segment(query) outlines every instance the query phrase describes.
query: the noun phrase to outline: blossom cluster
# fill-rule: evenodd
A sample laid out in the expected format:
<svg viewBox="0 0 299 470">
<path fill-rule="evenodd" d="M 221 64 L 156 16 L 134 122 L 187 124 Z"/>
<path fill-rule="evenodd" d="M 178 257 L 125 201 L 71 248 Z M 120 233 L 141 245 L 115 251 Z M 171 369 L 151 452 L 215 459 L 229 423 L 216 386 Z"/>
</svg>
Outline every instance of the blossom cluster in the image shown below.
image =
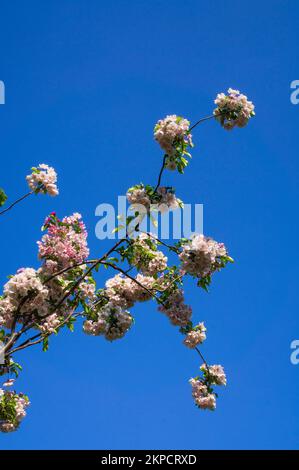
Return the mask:
<svg viewBox="0 0 299 470">
<path fill-rule="evenodd" d="M 59 221 L 53 212 L 46 220 L 44 227 L 48 229 L 48 233 L 42 237 L 42 241 L 38 242 L 39 248 L 39 256 L 44 262 L 39 269 L 29 268 L 22 268 L 4 284 L 3 295 L 0 299 L 0 325 L 10 329 L 14 323 L 24 323 L 32 320 L 36 328 L 40 328 L 40 332 L 49 334 L 56 332 L 63 319 L 69 314 L 71 308 L 67 302 L 58 305 L 68 286 L 84 272 L 84 266 L 69 271 L 63 275 L 59 276 L 55 274 L 60 269 L 82 262 L 88 254 L 86 239 L 87 235 L 85 227 L 78 213 Z M 89 279 L 85 279 L 78 286 L 76 292 L 83 299 L 92 299 L 95 291 L 95 286 Z"/>
<path fill-rule="evenodd" d="M 146 275 L 150 275 L 151 276 L 163 271 L 167 268 L 167 263 L 168 259 L 163 253 L 163 252 L 157 249 L 157 241 L 154 235 L 144 233 L 140 233 L 132 243 L 132 255 L 130 261 L 130 263 L 134 266 L 141 272 Z"/>
<path fill-rule="evenodd" d="M 30 404 L 29 400 L 27 396 L 21 393 L 17 394 L 17 392 L 0 389 L 0 431 L 6 433 L 14 431 L 18 428 L 21 422 L 26 415 L 26 409 Z"/>
<path fill-rule="evenodd" d="M 182 264 L 181 265 L 182 270 L 191 275 L 199 278 L 203 278 L 210 275 L 215 271 L 225 266 L 226 261 L 232 261 L 232 259 L 228 257 L 226 248 L 223 243 L 219 243 L 212 239 L 213 238 L 205 237 L 202 233 L 194 236 L 193 238 L 182 246 L 182 251 L 179 256 Z"/>
<path fill-rule="evenodd" d="M 36 193 L 40 193 L 48 194 L 51 196 L 57 196 L 59 192 L 56 184 L 57 180 L 57 174 L 55 170 L 51 167 L 45 164 L 39 164 L 39 167 L 32 167 L 32 173 L 26 177 L 26 179 L 30 189 Z"/>
<path fill-rule="evenodd" d="M 176 326 L 181 326 L 179 327 L 185 326 L 189 322 L 192 315 L 192 308 L 184 303 L 184 294 L 182 290 L 176 289 L 169 295 L 166 304 L 160 305 L 159 310 L 167 316 L 172 324 Z"/>
<path fill-rule="evenodd" d="M 146 212 L 148 212 L 150 208 L 151 202 L 150 198 L 147 192 L 145 187 L 141 184 L 142 185 L 136 185 L 135 187 L 129 188 L 126 195 L 128 201 L 130 205 L 135 206 L 144 206 Z"/>
<path fill-rule="evenodd" d="M 0 325 L 11 328 L 15 317 L 21 322 L 24 322 L 24 317 L 35 314 L 41 317 L 45 316 L 48 312 L 48 307 L 46 303 L 49 293 L 47 287 L 43 285 L 41 280 L 36 270 L 32 268 L 22 268 L 13 276 L 9 280 L 4 286 L 3 295 L 0 301 Z"/>
<path fill-rule="evenodd" d="M 247 96 L 241 94 L 239 90 L 235 90 L 229 87 L 227 96 L 223 93 L 218 94 L 215 100 L 217 107 L 214 111 L 215 117 L 226 130 L 230 130 L 236 127 L 242 127 L 246 126 L 250 118 L 256 115 L 254 111 L 255 107 L 252 102 L 248 100 Z"/>
<path fill-rule="evenodd" d="M 43 282 L 46 270 L 45 266 L 37 270 L 30 268 L 22 268 L 13 276 L 9 280 L 4 286 L 3 296 L 0 300 L 0 325 L 10 329 L 15 322 L 22 323 L 26 323 L 31 320 L 40 331 L 44 333 L 51 333 L 55 332 L 60 323 L 62 318 L 66 316 L 68 312 L 67 304 L 60 306 L 55 312 L 51 313 L 55 305 L 59 300 L 63 293 L 63 287 L 57 278 L 48 283 Z"/>
<path fill-rule="evenodd" d="M 212 365 L 206 366 L 208 365 L 204 364 L 200 367 L 200 369 L 208 380 L 210 384 L 215 385 L 226 385 L 227 381 L 226 379 L 226 375 L 222 366 L 220 365 Z"/>
<path fill-rule="evenodd" d="M 169 210 L 175 210 L 183 206 L 183 204 L 181 200 L 177 198 L 172 188 L 163 187 L 159 187 L 157 190 L 157 194 L 158 206 L 157 210 L 161 212 L 162 213 L 166 212 Z"/>
<path fill-rule="evenodd" d="M 96 336 L 103 335 L 107 340 L 111 341 L 122 338 L 132 325 L 133 319 L 129 312 L 122 309 L 122 307 L 113 305 L 112 303 L 108 303 L 97 311 L 92 313 L 97 317 L 93 319 L 89 319 L 84 322 L 83 329 L 85 333 Z"/>
<path fill-rule="evenodd" d="M 80 213 L 75 213 L 71 216 L 65 217 L 62 220 L 58 219 L 55 213 L 51 213 L 49 217 L 44 221 L 43 230 L 47 230 L 47 232 L 38 243 L 39 255 L 39 259 L 45 259 L 54 261 L 58 263 L 59 268 L 64 268 L 75 264 L 82 263 L 89 254 L 89 250 L 87 246 L 87 232 Z"/>
<path fill-rule="evenodd" d="M 134 280 L 119 274 L 107 280 L 105 286 L 105 294 L 113 305 L 125 308 L 130 308 L 137 302 L 141 302 L 149 300 L 152 296 L 151 290 L 154 286 L 156 281 L 152 276 L 146 276 L 139 273 Z"/>
<path fill-rule="evenodd" d="M 192 378 L 189 381 L 192 387 L 192 395 L 194 399 L 197 406 L 202 409 L 207 409 L 214 410 L 216 407 L 216 399 L 217 395 L 213 391 L 212 385 L 226 385 L 226 376 L 223 367 L 220 365 L 216 365 L 208 366 L 204 364 L 199 368 L 203 373 L 203 378 L 198 377 Z"/>
<path fill-rule="evenodd" d="M 129 203 L 134 209 L 140 210 L 141 205 L 144 209 L 141 211 L 145 214 L 150 212 L 154 210 L 164 213 L 170 210 L 175 210 L 182 206 L 182 201 L 176 197 L 175 193 L 173 188 L 169 187 L 159 187 L 155 190 L 152 186 L 148 185 L 138 184 L 128 189 L 127 194 L 127 199 Z"/>
<path fill-rule="evenodd" d="M 203 322 L 197 325 L 188 332 L 184 340 L 184 343 L 188 348 L 193 349 L 199 344 L 202 344 L 206 339 L 206 332 L 207 330 Z"/>
<path fill-rule="evenodd" d="M 209 392 L 209 388 L 208 387 L 205 383 L 200 380 L 195 378 L 191 378 L 190 381 L 189 381 L 192 387 L 192 395 L 194 399 L 195 403 L 199 408 L 204 409 L 214 410 L 216 407 L 216 395 L 213 393 Z"/>
<path fill-rule="evenodd" d="M 158 121 L 154 128 L 154 137 L 161 147 L 167 156 L 165 163 L 166 168 L 172 170 L 178 169 L 182 173 L 184 168 L 189 163 L 183 156 L 191 156 L 189 152 L 187 152 L 188 147 L 193 147 L 192 136 L 189 130 L 190 122 L 186 119 L 176 115 L 169 115 L 163 119 Z"/>
</svg>

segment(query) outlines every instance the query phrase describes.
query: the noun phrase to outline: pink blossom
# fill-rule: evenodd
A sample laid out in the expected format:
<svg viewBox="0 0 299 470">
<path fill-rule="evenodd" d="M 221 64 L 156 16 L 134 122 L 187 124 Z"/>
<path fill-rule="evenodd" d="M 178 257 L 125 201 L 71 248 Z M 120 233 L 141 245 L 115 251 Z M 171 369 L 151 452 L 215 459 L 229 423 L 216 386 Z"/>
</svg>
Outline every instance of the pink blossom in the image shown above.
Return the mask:
<svg viewBox="0 0 299 470">
<path fill-rule="evenodd" d="M 184 338 L 184 343 L 187 347 L 192 349 L 194 348 L 199 344 L 203 343 L 203 342 L 206 338 L 206 329 L 204 325 L 204 323 L 200 323 L 195 327 L 191 330 L 191 331 L 187 333 L 185 340 Z"/>
<path fill-rule="evenodd" d="M 211 274 L 213 272 L 221 267 L 221 257 L 227 257 L 227 252 L 223 243 L 219 243 L 201 234 L 194 236 L 191 241 L 183 245 L 183 249 L 179 257 L 182 263 L 182 270 L 194 276 L 201 278 Z"/>
<path fill-rule="evenodd" d="M 9 391 L 0 389 L 0 431 L 6 433 L 15 431 L 19 426 L 22 421 L 26 415 L 26 409 L 30 404 L 28 397 L 21 393 L 17 394 L 17 393 L 13 391 Z"/>
<path fill-rule="evenodd" d="M 192 395 L 194 399 L 196 404 L 199 408 L 204 409 L 214 410 L 216 407 L 216 397 L 214 393 L 210 393 L 208 390 L 207 386 L 201 381 L 199 379 L 191 378 L 190 381 L 189 381 L 192 387 Z"/>
<path fill-rule="evenodd" d="M 223 93 L 218 94 L 215 100 L 217 107 L 214 111 L 216 118 L 220 123 L 226 130 L 230 130 L 236 127 L 244 127 L 248 123 L 249 119 L 255 115 L 254 110 L 254 106 L 252 102 L 248 100 L 247 96 L 241 94 L 239 90 L 235 90 L 229 87 L 228 92 L 228 96 Z"/>
<path fill-rule="evenodd" d="M 227 383 L 226 375 L 222 366 L 220 365 L 214 365 L 208 366 L 208 370 L 206 364 L 203 364 L 200 368 L 206 375 L 207 378 L 211 384 L 220 385 L 226 385 Z"/>
<path fill-rule="evenodd" d="M 174 155 L 176 151 L 175 144 L 181 140 L 187 139 L 189 143 L 192 143 L 191 136 L 192 135 L 188 134 L 190 123 L 187 119 L 182 118 L 176 115 L 168 115 L 165 119 L 159 120 L 155 126 L 154 131 L 154 136 L 166 154 L 170 156 Z"/>
<path fill-rule="evenodd" d="M 184 302 L 184 298 L 183 291 L 177 290 L 171 293 L 166 302 L 166 305 L 161 305 L 158 310 L 167 315 L 171 323 L 176 326 L 185 326 L 189 322 L 192 315 L 192 311 L 191 307 L 186 305 Z"/>
<path fill-rule="evenodd" d="M 41 192 L 46 193 L 52 196 L 58 195 L 58 189 L 56 184 L 57 180 L 57 174 L 53 168 L 45 164 L 39 164 L 39 166 L 32 168 L 32 173 L 26 177 L 29 187 L 29 188 L 37 193 Z"/>
<path fill-rule="evenodd" d="M 87 246 L 87 232 L 81 216 L 80 214 L 76 213 L 71 216 L 65 217 L 61 221 L 54 216 L 46 219 L 44 227 L 47 229 L 48 233 L 44 235 L 40 241 L 38 241 L 39 253 L 39 257 L 42 259 L 56 261 L 62 269 L 63 268 L 74 264 L 81 263 L 89 256 L 89 250 Z"/>
<path fill-rule="evenodd" d="M 131 262 L 132 266 L 133 265 L 145 275 L 154 275 L 165 270 L 167 267 L 167 257 L 163 253 L 157 249 L 157 241 L 155 237 L 151 234 L 141 233 L 132 241 L 133 255 Z"/>
<path fill-rule="evenodd" d="M 106 287 L 105 292 L 110 301 L 113 305 L 120 306 L 124 308 L 129 308 L 133 306 L 135 302 L 142 302 L 150 299 L 152 295 L 149 291 L 152 289 L 156 281 L 153 277 L 140 274 L 136 276 L 135 280 L 128 278 L 119 274 L 106 281 Z"/>
<path fill-rule="evenodd" d="M 103 335 L 107 340 L 112 341 L 122 338 L 132 325 L 133 319 L 129 312 L 122 309 L 122 307 L 116 306 L 110 303 L 108 303 L 103 307 L 93 313 L 97 315 L 97 320 L 87 320 L 84 322 L 83 329 L 85 333 L 96 336 Z"/>
</svg>

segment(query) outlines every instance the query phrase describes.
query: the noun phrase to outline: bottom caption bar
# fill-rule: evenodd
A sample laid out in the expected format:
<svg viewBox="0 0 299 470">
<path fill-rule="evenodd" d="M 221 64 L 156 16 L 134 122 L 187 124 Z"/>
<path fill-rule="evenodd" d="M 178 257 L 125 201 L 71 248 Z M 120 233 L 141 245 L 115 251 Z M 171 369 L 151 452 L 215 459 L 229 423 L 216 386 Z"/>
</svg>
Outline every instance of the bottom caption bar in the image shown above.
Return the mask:
<svg viewBox="0 0 299 470">
<path fill-rule="evenodd" d="M 259 450 L 245 451 L 239 450 L 235 451 L 231 450 L 227 451 L 199 450 L 159 450 L 155 451 L 140 450 L 136 451 L 120 450 L 93 450 L 89 451 L 81 450 L 66 450 L 8 451 L 4 450 L 0 452 L 0 459 L 2 466 L 5 461 L 20 463 L 45 463 L 50 464 L 56 462 L 62 463 L 73 462 L 77 464 L 92 464 L 96 467 L 102 466 L 103 468 L 113 465 L 118 465 L 128 468 L 135 468 L 146 465 L 152 466 L 167 465 L 171 466 L 176 465 L 187 465 L 192 466 L 196 465 L 207 466 L 213 463 L 219 464 L 224 463 L 235 463 L 238 465 L 243 462 L 265 464 L 272 461 L 278 464 L 284 464 L 288 462 L 299 462 L 299 451 L 295 450 Z"/>
</svg>

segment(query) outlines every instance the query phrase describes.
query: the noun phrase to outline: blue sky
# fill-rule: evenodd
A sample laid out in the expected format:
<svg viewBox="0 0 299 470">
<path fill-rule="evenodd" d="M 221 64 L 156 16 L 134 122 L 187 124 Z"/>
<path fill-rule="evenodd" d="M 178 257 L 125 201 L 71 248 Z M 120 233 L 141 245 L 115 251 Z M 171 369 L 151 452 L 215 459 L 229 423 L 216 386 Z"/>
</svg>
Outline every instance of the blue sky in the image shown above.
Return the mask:
<svg viewBox="0 0 299 470">
<path fill-rule="evenodd" d="M 299 448 L 298 401 L 299 367 L 290 363 L 290 342 L 299 338 L 297 281 L 298 141 L 299 107 L 290 103 L 290 81 L 299 79 L 297 45 L 298 41 L 299 5 L 297 1 L 177 1 L 58 1 L 38 2 L 1 2 L 0 55 L 0 79 L 6 84 L 6 104 L 0 107 L 1 139 L 1 184 L 12 199 L 26 192 L 25 176 L 31 166 L 43 162 L 53 165 L 59 174 L 60 196 L 31 198 L 1 219 L 1 283 L 20 266 L 38 266 L 36 241 L 45 216 L 54 209 L 61 216 L 77 211 L 82 213 L 89 230 L 89 243 L 93 257 L 103 252 L 112 242 L 96 240 L 94 208 L 101 202 L 116 203 L 117 195 L 124 194 L 128 187 L 141 181 L 154 183 L 161 160 L 161 152 L 152 137 L 153 124 L 160 118 L 173 113 L 185 116 L 193 122 L 211 112 L 215 95 L 231 86 L 240 89 L 254 101 L 257 115 L 247 128 L 226 133 L 216 122 L 206 122 L 194 132 L 195 147 L 192 162 L 183 177 L 168 172 L 164 181 L 176 187 L 178 196 L 186 202 L 204 204 L 205 233 L 226 244 L 237 263 L 216 275 L 209 295 L 199 290 L 191 282 L 186 285 L 186 299 L 193 307 L 195 320 L 207 322 L 208 334 L 203 350 L 210 362 L 224 364 L 228 377 L 228 387 L 221 390 L 216 413 L 201 412 L 193 405 L 188 379 L 198 373 L 199 358 L 181 344 L 182 338 L 153 304 L 140 304 L 134 310 L 136 323 L 125 339 L 111 344 L 100 338 L 87 337 L 79 330 L 53 338 L 47 354 L 32 348 L 18 357 L 24 368 L 17 387 L 30 395 L 32 404 L 18 433 L 0 436 L 0 449 L 166 449 L 276 449 Z M 104 281 L 106 274 L 98 276 L 99 284 Z"/>
</svg>

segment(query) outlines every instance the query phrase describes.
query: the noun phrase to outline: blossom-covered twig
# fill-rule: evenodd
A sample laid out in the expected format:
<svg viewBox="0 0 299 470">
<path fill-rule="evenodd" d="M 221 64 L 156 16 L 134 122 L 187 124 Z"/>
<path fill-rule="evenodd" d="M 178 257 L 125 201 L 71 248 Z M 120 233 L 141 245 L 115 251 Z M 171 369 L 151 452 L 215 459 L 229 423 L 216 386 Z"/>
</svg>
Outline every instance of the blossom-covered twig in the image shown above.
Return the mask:
<svg viewBox="0 0 299 470">
<path fill-rule="evenodd" d="M 53 168 L 45 164 L 41 164 L 36 167 L 32 167 L 32 173 L 26 177 L 27 182 L 30 189 L 26 194 L 19 198 L 2 211 L 0 211 L 0 216 L 11 210 L 14 206 L 18 204 L 33 194 L 40 194 L 38 193 L 48 194 L 52 196 L 58 196 L 58 189 L 56 184 L 57 178 L 57 174 Z"/>
<path fill-rule="evenodd" d="M 132 218 L 126 220 L 126 236 L 118 241 L 100 258 L 89 258 L 86 228 L 79 213 L 60 219 L 52 212 L 45 222 L 43 228 L 46 232 L 38 243 L 41 265 L 39 269 L 22 268 L 5 283 L 3 295 L 0 300 L 0 340 L 3 344 L 4 364 L 0 365 L 0 374 L 18 374 L 20 367 L 12 358 L 15 353 L 41 343 L 46 351 L 48 347 L 48 338 L 66 326 L 72 330 L 76 319 L 84 319 L 83 330 L 88 335 L 102 336 L 109 341 L 121 340 L 133 325 L 133 318 L 128 309 L 133 307 L 135 303 L 155 299 L 159 305 L 158 310 L 167 316 L 171 324 L 178 327 L 184 336 L 184 345 L 190 349 L 194 349 L 204 363 L 200 368 L 200 375 L 191 379 L 192 393 L 196 405 L 202 409 L 215 410 L 217 395 L 212 387 L 226 384 L 226 376 L 221 365 L 209 365 L 199 347 L 206 339 L 206 327 L 203 322 L 196 324 L 192 323 L 192 308 L 186 304 L 182 287 L 184 277 L 189 276 L 195 280 L 200 288 L 207 290 L 215 273 L 233 261 L 223 244 L 201 234 L 196 235 L 190 240 L 182 239 L 174 245 L 165 242 L 148 232 L 141 231 L 138 222 L 134 228 L 137 234 L 136 238 L 129 239 L 128 225 Z M 183 205 L 171 186 L 160 186 L 164 170 L 176 170 L 183 174 L 191 156 L 189 150 L 193 145 L 191 131 L 200 123 L 214 118 L 226 129 L 245 126 L 254 114 L 254 105 L 237 90 L 229 89 L 227 94 L 218 94 L 215 101 L 217 107 L 212 115 L 201 119 L 191 126 L 187 119 L 172 114 L 158 121 L 154 129 L 154 135 L 164 154 L 156 186 L 138 184 L 128 189 L 127 199 L 134 206 L 144 205 L 144 215 L 151 216 L 151 210 L 165 211 L 177 209 Z M 29 403 L 28 397 L 15 391 L 9 392 L 0 388 L 0 430 L 7 432 L 16 430 L 24 417 Z M 55 170 L 47 165 L 43 164 L 33 168 L 27 179 L 31 191 L 2 211 L 0 215 L 6 212 L 31 194 L 46 193 L 55 196 L 59 193 L 56 184 L 57 176 Z M 100 266 L 117 271 L 116 275 L 106 281 L 104 288 L 96 290 L 94 275 Z M 167 256 L 159 249 L 160 245 L 178 256 L 179 266 L 168 264 Z M 14 381 L 8 379 L 2 387 L 10 386 Z M 30 330 L 31 337 L 25 337 Z"/>
</svg>

